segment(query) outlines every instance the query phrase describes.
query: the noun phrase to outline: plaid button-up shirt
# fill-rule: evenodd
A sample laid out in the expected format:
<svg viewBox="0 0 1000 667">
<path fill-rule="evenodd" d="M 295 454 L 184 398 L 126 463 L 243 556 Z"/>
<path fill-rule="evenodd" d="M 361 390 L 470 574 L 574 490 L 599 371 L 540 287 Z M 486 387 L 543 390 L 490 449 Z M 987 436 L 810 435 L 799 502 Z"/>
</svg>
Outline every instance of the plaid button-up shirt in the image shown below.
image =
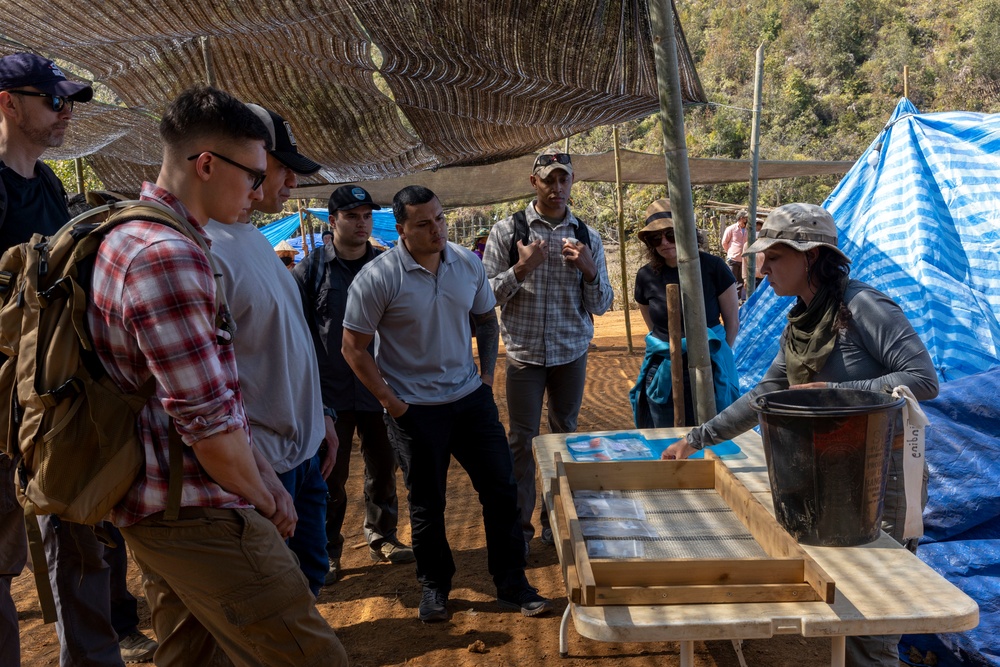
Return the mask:
<svg viewBox="0 0 1000 667">
<path fill-rule="evenodd" d="M 579 222 L 568 208 L 566 218 L 554 227 L 540 217 L 531 202 L 525 210 L 530 241 L 544 239 L 548 248 L 546 260 L 518 283 L 510 263 L 509 251 L 514 229 L 513 217 L 498 222 L 491 231 L 484 254 L 483 262 L 497 301 L 501 308 L 501 329 L 507 355 L 518 362 L 549 367 L 568 363 L 581 357 L 587 350 L 594 331 L 591 315 L 603 315 L 613 303 L 613 292 L 607 274 L 603 245 L 599 235 L 592 227 L 589 231 L 590 249 L 598 271 L 593 283 L 587 283 L 579 270 L 565 261 L 561 254 L 562 238 L 576 238 Z"/>
<path fill-rule="evenodd" d="M 132 488 L 112 513 L 113 522 L 124 527 L 166 508 L 169 473 L 168 428 L 172 418 L 186 446 L 213 435 L 241 428 L 249 432 L 240 395 L 233 345 L 221 346 L 216 341 L 215 282 L 208 260 L 200 248 L 186 237 L 160 223 L 139 221 L 126 223 L 107 233 L 96 256 L 88 321 L 99 358 L 114 381 L 126 391 L 136 391 L 152 374 L 156 379 L 156 392 L 138 416 L 137 425 L 147 462 Z M 182 506 L 223 508 L 250 507 L 242 497 L 225 491 L 202 470 L 189 446 L 184 448 Z M 141 198 L 164 204 L 189 220 L 201 232 L 201 228 L 175 196 L 152 183 L 143 183 Z"/>
</svg>

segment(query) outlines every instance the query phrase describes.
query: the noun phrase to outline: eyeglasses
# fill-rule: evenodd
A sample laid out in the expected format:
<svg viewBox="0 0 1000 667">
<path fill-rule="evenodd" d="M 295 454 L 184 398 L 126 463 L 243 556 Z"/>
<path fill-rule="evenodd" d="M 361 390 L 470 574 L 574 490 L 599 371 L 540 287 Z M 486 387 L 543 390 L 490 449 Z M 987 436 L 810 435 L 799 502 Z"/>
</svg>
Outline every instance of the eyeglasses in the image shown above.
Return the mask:
<svg viewBox="0 0 1000 667">
<path fill-rule="evenodd" d="M 555 162 L 566 165 L 571 165 L 571 158 L 569 154 L 563 153 L 557 153 L 553 154 L 544 154 L 537 157 L 534 164 L 535 168 L 548 166 Z"/>
<path fill-rule="evenodd" d="M 60 96 L 47 93 L 21 90 L 7 90 L 8 93 L 35 97 L 50 98 L 52 111 L 58 113 L 63 111 L 68 106 L 71 112 L 74 106 L 74 101 L 66 96 Z"/>
<path fill-rule="evenodd" d="M 260 188 L 266 177 L 266 172 L 253 169 L 220 154 L 210 151 L 203 151 L 202 153 L 198 153 L 187 158 L 188 162 L 194 160 L 204 153 L 208 153 L 213 156 L 242 170 L 253 177 L 251 190 L 256 190 Z"/>
<path fill-rule="evenodd" d="M 659 246 L 664 238 L 671 243 L 675 243 L 675 233 L 671 227 L 660 232 L 656 232 L 648 234 L 647 239 L 650 246 L 653 247 Z"/>
</svg>

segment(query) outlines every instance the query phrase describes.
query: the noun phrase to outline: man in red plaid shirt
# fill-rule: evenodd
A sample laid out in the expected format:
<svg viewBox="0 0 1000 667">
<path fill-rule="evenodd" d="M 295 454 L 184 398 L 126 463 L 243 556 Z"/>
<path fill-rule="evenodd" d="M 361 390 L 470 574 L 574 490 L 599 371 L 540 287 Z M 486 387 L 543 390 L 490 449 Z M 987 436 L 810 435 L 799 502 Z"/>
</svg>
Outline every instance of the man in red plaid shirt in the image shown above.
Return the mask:
<svg viewBox="0 0 1000 667">
<path fill-rule="evenodd" d="M 156 392 L 136 420 L 147 458 L 145 469 L 112 514 L 143 571 L 154 627 L 160 644 L 155 660 L 158 665 L 208 664 L 217 644 L 237 664 L 300 665 L 347 665 L 345 650 L 319 613 L 296 560 L 283 541 L 294 532 L 297 518 L 292 501 L 270 466 L 253 448 L 241 397 L 233 349 L 216 325 L 216 281 L 208 258 L 195 242 L 160 223 L 139 221 L 122 224 L 105 236 L 95 262 L 88 321 L 104 368 L 125 391 L 137 391 L 151 375 L 156 381 Z M 188 220 L 201 235 L 209 218 L 231 225 L 260 198 L 270 134 L 252 111 L 226 93 L 205 86 L 188 89 L 169 106 L 160 124 L 165 157 L 156 183 L 143 183 L 141 199 L 161 203 Z M 168 432 L 171 422 L 183 440 L 183 487 L 178 520 L 166 519 L 169 473 Z"/>
</svg>

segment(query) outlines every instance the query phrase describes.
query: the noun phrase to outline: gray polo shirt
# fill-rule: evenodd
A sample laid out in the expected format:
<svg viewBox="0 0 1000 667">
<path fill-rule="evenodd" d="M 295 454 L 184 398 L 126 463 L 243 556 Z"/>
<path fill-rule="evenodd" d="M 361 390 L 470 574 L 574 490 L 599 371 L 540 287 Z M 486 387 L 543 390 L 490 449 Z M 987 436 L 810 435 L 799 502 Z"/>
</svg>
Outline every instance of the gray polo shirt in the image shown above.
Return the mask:
<svg viewBox="0 0 1000 667">
<path fill-rule="evenodd" d="M 449 242 L 442 254 L 442 261 L 436 276 L 419 265 L 400 242 L 396 247 L 380 255 L 363 267 L 350 286 L 344 322 L 344 328 L 363 334 L 376 334 L 375 359 L 382 376 L 400 399 L 408 403 L 429 405 L 450 403 L 470 394 L 482 384 L 472 354 L 469 314 L 485 314 L 495 307 L 495 299 L 481 262 L 470 250 Z"/>
</svg>

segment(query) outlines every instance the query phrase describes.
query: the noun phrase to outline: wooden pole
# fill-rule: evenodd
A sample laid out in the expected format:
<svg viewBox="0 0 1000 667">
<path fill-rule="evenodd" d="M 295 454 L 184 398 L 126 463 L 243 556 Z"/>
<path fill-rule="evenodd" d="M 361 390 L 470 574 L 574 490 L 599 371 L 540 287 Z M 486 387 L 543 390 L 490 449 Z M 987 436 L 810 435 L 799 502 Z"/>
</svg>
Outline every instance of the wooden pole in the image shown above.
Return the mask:
<svg viewBox="0 0 1000 667">
<path fill-rule="evenodd" d="M 621 178 L 621 164 L 618 126 L 613 127 L 613 136 L 615 159 L 616 187 L 617 199 L 617 218 L 619 242 L 619 249 L 622 283 L 622 303 L 624 311 L 628 352 L 634 353 L 630 320 L 630 304 L 626 263 L 626 253 L 624 219 L 623 186 Z"/>
<path fill-rule="evenodd" d="M 903 72 L 903 94 L 904 98 L 909 99 L 908 71 L 908 65 L 904 65 Z"/>
<path fill-rule="evenodd" d="M 299 206 L 300 232 L 302 237 L 302 243 L 303 253 L 308 257 L 309 249 L 307 244 L 306 235 L 305 212 L 301 202 Z"/>
<path fill-rule="evenodd" d="M 751 141 L 751 151 L 752 155 L 750 185 L 749 210 L 747 229 L 747 236 L 751 245 L 756 239 L 756 216 L 758 200 L 758 176 L 760 141 L 760 119 L 762 104 L 762 85 L 764 61 L 764 45 L 762 42 L 756 52 L 756 62 L 754 92 L 754 102 Z M 756 254 L 742 258 L 747 267 L 746 296 L 750 297 L 756 286 Z"/>
<path fill-rule="evenodd" d="M 75 172 L 77 183 L 77 191 L 82 194 L 86 195 L 86 189 L 83 159 L 78 157 L 74 159 Z"/>
<path fill-rule="evenodd" d="M 713 378 L 707 336 L 706 317 L 687 155 L 682 101 L 676 51 L 674 8 L 672 0 L 648 0 L 653 40 L 668 186 L 677 244 L 678 264 L 689 366 L 696 423 L 703 423 L 716 414 Z"/>
<path fill-rule="evenodd" d="M 668 284 L 666 288 L 666 301 L 668 316 L 668 335 L 671 369 L 671 381 L 674 410 L 674 426 L 685 426 L 685 403 L 683 374 L 682 333 L 680 287 L 676 284 Z"/>
<path fill-rule="evenodd" d="M 201 37 L 201 47 L 205 71 L 205 78 L 207 85 L 215 87 L 215 80 L 214 63 L 211 51 L 210 37 L 207 35 Z"/>
</svg>

